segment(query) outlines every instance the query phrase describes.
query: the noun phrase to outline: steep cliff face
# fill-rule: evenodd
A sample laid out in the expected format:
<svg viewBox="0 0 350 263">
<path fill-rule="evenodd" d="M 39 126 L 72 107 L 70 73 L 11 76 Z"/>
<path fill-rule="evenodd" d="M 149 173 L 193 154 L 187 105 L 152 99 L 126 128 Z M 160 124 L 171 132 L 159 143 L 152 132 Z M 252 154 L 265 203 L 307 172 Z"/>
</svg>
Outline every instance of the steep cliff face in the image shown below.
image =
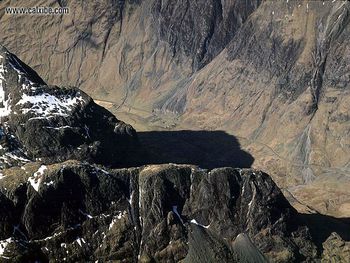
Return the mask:
<svg viewBox="0 0 350 263">
<path fill-rule="evenodd" d="M 180 262 L 201 262 L 205 258 L 207 262 L 258 262 L 244 259 L 257 257 L 261 263 L 268 259 L 280 262 L 298 262 L 316 257 L 316 250 L 308 235 L 307 228 L 299 223 L 297 214 L 268 175 L 257 171 L 224 168 L 208 171 L 189 166 L 164 165 L 116 170 L 103 170 L 95 166 L 73 162 L 66 162 L 47 166 L 36 163 L 28 164 L 21 168 L 14 168 L 3 171 L 4 177 L 1 181 L 1 206 L 9 208 L 1 213 L 1 227 L 0 238 L 5 245 L 1 253 L 2 261 L 20 262 L 37 260 L 55 262 L 75 262 L 120 260 L 124 262 Z"/>
<path fill-rule="evenodd" d="M 17 6 L 65 5 L 70 7 L 70 15 L 44 16 L 6 15 L 4 8 L 11 5 L 10 1 L 1 1 L 1 41 L 31 64 L 49 82 L 66 86 L 71 85 L 78 86 L 96 99 L 106 100 L 113 111 L 143 129 L 220 129 L 239 137 L 241 143 L 255 158 L 255 166 L 268 171 L 281 187 L 286 188 L 299 199 L 319 211 L 339 216 L 349 216 L 350 197 L 346 190 L 349 186 L 349 135 L 347 129 L 349 124 L 348 107 L 349 94 L 348 90 L 349 24 L 349 4 L 345 1 L 218 1 L 109 1 L 105 0 L 97 3 L 79 3 L 75 1 L 16 1 Z M 340 179 L 342 185 L 334 187 Z M 326 200 L 317 196 L 328 196 Z M 314 196 L 315 189 L 320 193 Z"/>
<path fill-rule="evenodd" d="M 215 0 L 207 1 L 159 1 L 154 1 L 152 12 L 154 18 L 158 23 L 159 33 L 160 39 L 169 43 L 174 55 L 178 53 L 183 53 L 192 59 L 193 70 L 198 70 L 207 64 L 217 55 L 221 52 L 232 39 L 237 31 L 247 19 L 252 12 L 256 10 L 261 1 L 219 1 Z"/>
</svg>

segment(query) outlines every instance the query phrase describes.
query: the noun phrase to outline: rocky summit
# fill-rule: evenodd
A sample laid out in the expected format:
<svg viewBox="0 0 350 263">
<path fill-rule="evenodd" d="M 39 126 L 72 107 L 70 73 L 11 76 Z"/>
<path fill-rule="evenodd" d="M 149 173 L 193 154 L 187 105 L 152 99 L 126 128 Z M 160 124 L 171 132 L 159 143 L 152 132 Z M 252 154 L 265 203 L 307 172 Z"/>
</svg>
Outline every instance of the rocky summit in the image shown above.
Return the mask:
<svg viewBox="0 0 350 263">
<path fill-rule="evenodd" d="M 35 160 L 41 160 L 47 163 L 60 162 L 71 158 L 114 166 L 127 165 L 130 160 L 130 153 L 136 150 L 138 142 L 135 130 L 130 126 L 120 121 L 103 108 L 95 104 L 91 98 L 82 91 L 75 88 L 50 86 L 45 83 L 33 70 L 0 45 L 0 116 L 1 120 L 0 135 L 1 149 L 0 166 L 4 168 L 22 164 Z"/>
</svg>

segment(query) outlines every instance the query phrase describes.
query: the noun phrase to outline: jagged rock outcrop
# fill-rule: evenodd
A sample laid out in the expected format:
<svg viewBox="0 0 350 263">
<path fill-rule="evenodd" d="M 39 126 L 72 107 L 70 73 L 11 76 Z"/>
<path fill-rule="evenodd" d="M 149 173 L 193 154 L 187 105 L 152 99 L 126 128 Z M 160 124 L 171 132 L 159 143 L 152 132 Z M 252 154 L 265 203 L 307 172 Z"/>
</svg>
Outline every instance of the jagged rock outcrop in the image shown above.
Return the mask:
<svg viewBox="0 0 350 263">
<path fill-rule="evenodd" d="M 120 121 L 108 111 L 94 103 L 92 99 L 81 90 L 69 87 L 61 88 L 54 86 L 49 86 L 30 68 L 9 52 L 4 47 L 0 46 L 0 82 L 1 150 L 0 167 L 9 167 L 13 165 L 27 162 L 31 160 L 41 160 L 47 163 L 59 162 L 70 159 L 75 159 L 115 166 L 132 164 L 131 156 L 136 156 L 138 144 L 135 130 L 131 126 Z"/>
<path fill-rule="evenodd" d="M 43 262 L 93 262 L 97 260 L 104 262 L 112 260 L 124 262 L 203 262 L 203 258 L 208 262 L 264 262 L 269 259 L 278 262 L 297 262 L 306 261 L 316 257 L 316 250 L 308 234 L 307 228 L 300 223 L 297 212 L 292 208 L 269 176 L 261 172 L 245 169 L 222 168 L 209 171 L 186 165 L 166 165 L 148 166 L 137 168 L 104 170 L 96 166 L 69 161 L 46 166 L 34 163 L 20 167 L 3 170 L 0 188 L 0 203 L 6 210 L 2 209 L 0 235 L 1 257 L 3 262 L 28 262 L 36 260 Z"/>
<path fill-rule="evenodd" d="M 337 262 L 341 263 L 344 262 L 344 263 L 349 261 L 350 255 L 350 244 L 349 242 L 345 242 L 337 233 L 332 233 L 332 234 L 325 242 L 323 246 L 324 248 L 322 260 L 322 262 Z"/>
</svg>

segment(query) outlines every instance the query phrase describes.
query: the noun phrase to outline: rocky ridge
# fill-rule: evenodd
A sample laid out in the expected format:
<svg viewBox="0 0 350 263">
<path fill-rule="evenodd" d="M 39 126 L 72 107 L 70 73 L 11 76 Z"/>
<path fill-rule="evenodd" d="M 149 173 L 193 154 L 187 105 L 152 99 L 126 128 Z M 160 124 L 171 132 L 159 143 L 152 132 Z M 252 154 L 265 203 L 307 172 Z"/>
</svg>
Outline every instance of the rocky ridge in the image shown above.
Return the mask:
<svg viewBox="0 0 350 263">
<path fill-rule="evenodd" d="M 1 256 L 3 262 L 33 262 L 37 260 L 44 262 L 93 262 L 97 261 L 146 262 L 202 262 L 203 258 L 208 262 L 267 262 L 268 259 L 277 262 L 294 262 L 307 261 L 315 258 L 317 252 L 306 227 L 298 221 L 298 214 L 290 205 L 268 175 L 257 171 L 246 169 L 221 168 L 209 171 L 186 165 L 163 165 L 124 169 L 104 169 L 75 161 L 47 165 L 32 163 L 4 170 L 0 188 L 0 202 L 7 210 L 2 209 L 0 238 L 3 249 Z"/>
</svg>

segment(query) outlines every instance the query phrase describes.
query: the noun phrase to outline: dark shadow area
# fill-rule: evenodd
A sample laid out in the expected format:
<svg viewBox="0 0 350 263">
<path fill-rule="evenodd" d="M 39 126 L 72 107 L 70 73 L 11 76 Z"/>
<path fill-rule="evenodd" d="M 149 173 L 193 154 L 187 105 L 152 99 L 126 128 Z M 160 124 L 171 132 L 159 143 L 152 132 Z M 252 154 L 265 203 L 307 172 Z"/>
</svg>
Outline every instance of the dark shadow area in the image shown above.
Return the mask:
<svg viewBox="0 0 350 263">
<path fill-rule="evenodd" d="M 329 236 L 335 231 L 344 241 L 350 241 L 350 218 L 337 218 L 320 214 L 300 214 L 301 219 L 308 227 L 313 240 L 318 249 L 319 254 L 323 251 L 322 243 L 326 241 Z"/>
<path fill-rule="evenodd" d="M 183 130 L 181 131 L 160 131 L 138 132 L 139 141 L 143 149 L 143 164 L 159 164 L 166 163 L 189 164 L 197 165 L 203 168 L 211 169 L 219 167 L 226 167 L 249 168 L 253 164 L 254 160 L 253 156 L 242 150 L 236 137 L 230 135 L 223 131 L 195 131 Z"/>
</svg>

